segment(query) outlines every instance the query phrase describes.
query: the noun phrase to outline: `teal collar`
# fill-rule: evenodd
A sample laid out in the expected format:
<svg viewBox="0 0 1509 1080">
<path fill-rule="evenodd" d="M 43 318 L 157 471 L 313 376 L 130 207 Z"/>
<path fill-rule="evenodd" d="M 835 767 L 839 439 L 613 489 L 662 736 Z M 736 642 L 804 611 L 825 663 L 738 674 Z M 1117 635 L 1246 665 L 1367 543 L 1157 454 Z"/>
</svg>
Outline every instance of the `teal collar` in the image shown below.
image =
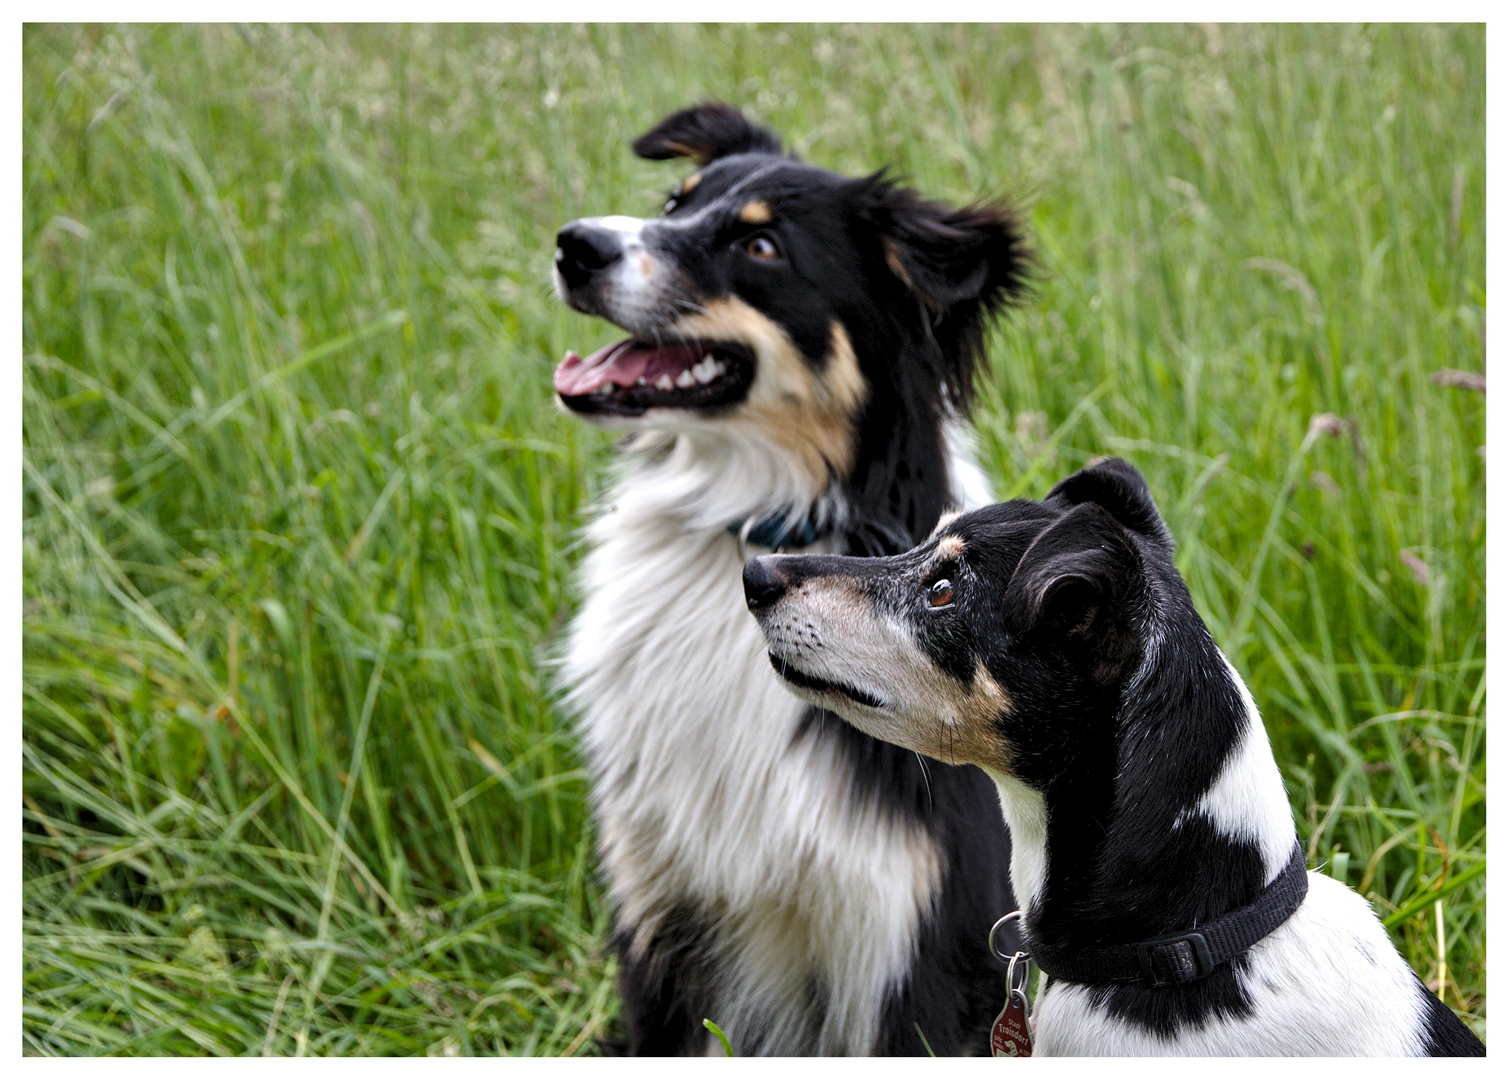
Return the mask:
<svg viewBox="0 0 1509 1080">
<path fill-rule="evenodd" d="M 748 524 L 749 519 L 729 524 L 726 529 L 735 536 L 747 542 L 774 549 L 804 547 L 811 545 L 827 532 L 818 530 L 808 512 L 789 525 L 789 514 L 777 513 L 765 517 Z"/>
</svg>

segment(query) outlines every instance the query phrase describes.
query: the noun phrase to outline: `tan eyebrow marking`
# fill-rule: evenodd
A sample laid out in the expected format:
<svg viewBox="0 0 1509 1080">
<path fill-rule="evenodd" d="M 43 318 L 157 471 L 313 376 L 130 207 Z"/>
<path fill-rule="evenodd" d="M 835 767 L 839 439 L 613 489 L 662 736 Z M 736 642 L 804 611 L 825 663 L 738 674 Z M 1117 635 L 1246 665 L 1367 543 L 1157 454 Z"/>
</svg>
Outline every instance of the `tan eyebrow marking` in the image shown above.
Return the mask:
<svg viewBox="0 0 1509 1080">
<path fill-rule="evenodd" d="M 772 216 L 768 204 L 761 200 L 754 200 L 745 204 L 738 214 L 740 220 L 750 224 L 764 224 L 769 222 Z"/>
<path fill-rule="evenodd" d="M 700 182 L 702 175 L 699 171 L 687 177 L 682 181 L 678 190 L 678 195 L 684 195 L 690 193 Z"/>
<path fill-rule="evenodd" d="M 941 514 L 929 536 L 936 535 L 951 522 L 961 516 L 964 511 L 956 509 L 954 510 L 946 510 Z"/>
<path fill-rule="evenodd" d="M 947 536 L 939 541 L 937 548 L 938 558 L 944 560 L 956 560 L 962 556 L 965 548 L 965 541 L 959 536 Z"/>
</svg>

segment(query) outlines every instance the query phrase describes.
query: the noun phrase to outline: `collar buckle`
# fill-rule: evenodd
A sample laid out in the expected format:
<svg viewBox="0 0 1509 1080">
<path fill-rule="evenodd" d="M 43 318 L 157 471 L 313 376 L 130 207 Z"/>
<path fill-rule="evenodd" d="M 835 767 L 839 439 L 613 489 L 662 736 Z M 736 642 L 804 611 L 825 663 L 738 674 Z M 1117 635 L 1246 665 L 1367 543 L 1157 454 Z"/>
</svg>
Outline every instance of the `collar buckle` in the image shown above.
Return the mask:
<svg viewBox="0 0 1509 1080">
<path fill-rule="evenodd" d="M 1210 976 L 1215 967 L 1209 946 L 1203 934 L 1192 931 L 1187 933 L 1139 943 L 1136 947 L 1137 958 L 1143 978 L 1147 985 L 1155 987 L 1183 984 Z"/>
</svg>

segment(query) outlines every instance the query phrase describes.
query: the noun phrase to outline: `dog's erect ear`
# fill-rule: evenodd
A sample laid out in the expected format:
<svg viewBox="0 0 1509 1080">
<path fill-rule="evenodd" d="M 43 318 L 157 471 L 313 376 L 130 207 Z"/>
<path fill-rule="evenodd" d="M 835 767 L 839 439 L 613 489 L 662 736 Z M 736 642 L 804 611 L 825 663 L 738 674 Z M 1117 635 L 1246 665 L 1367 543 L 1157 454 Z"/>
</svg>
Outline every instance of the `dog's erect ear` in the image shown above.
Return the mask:
<svg viewBox="0 0 1509 1080">
<path fill-rule="evenodd" d="M 635 140 L 631 147 L 637 156 L 651 160 L 668 160 L 680 157 L 693 158 L 700 166 L 730 154 L 757 153 L 781 154 L 781 141 L 768 130 L 753 124 L 737 109 L 724 103 L 708 102 L 672 114 Z"/>
<path fill-rule="evenodd" d="M 1136 468 L 1120 458 L 1107 458 L 1068 477 L 1053 488 L 1045 501 L 1070 506 L 1091 503 L 1101 506 L 1118 522 L 1135 532 L 1172 550 L 1172 537 L 1151 496 L 1145 481 Z"/>
<path fill-rule="evenodd" d="M 929 200 L 892 181 L 883 171 L 856 181 L 860 219 L 878 234 L 883 256 L 890 270 L 925 307 L 933 335 L 945 359 L 944 379 L 956 401 L 968 401 L 975 365 L 982 354 L 985 322 L 994 312 L 1025 295 L 1033 262 L 1022 223 L 1004 205 L 989 202 L 958 208 Z"/>
<path fill-rule="evenodd" d="M 1097 677 L 1109 682 L 1126 656 L 1125 609 L 1128 595 L 1142 579 L 1139 557 L 1122 526 L 1097 504 L 1087 503 L 1076 507 L 1038 535 L 1021 560 L 1007 587 L 1004 608 L 1008 632 L 1018 636 L 1031 634 L 1086 650 L 1096 661 Z"/>
</svg>

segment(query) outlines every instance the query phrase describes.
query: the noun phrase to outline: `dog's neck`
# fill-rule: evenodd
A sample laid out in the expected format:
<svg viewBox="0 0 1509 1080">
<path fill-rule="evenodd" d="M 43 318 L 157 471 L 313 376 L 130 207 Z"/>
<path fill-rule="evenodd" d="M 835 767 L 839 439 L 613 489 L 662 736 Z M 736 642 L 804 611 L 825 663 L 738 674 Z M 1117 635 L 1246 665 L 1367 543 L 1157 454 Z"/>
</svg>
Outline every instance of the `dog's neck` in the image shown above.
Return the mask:
<svg viewBox="0 0 1509 1080">
<path fill-rule="evenodd" d="M 1013 841 L 1013 884 L 1033 939 L 1057 950 L 1130 943 L 1184 931 L 1252 901 L 1292 856 L 1296 835 L 1291 812 L 1263 725 L 1247 689 L 1190 607 L 1186 616 L 1145 642 L 1143 663 L 1122 689 L 1115 716 L 1096 726 L 1107 736 L 1073 748 L 1077 760 L 1063 764 L 1048 783 L 1035 787 L 1013 776 L 993 774 Z"/>
<path fill-rule="evenodd" d="M 850 476 L 813 472 L 809 461 L 748 428 L 730 434 L 702 431 L 656 431 L 639 434 L 626 444 L 633 484 L 620 486 L 613 499 L 619 513 L 656 524 L 673 518 L 682 530 L 699 535 L 759 530 L 751 542 L 774 546 L 806 546 L 797 540 L 809 533 L 808 543 L 833 537 L 835 549 L 857 554 L 886 554 L 905 549 L 929 533 L 944 507 L 989 501 L 962 424 L 917 416 L 901 424 L 887 416 L 860 424 L 861 463 Z M 883 445 L 871 445 L 876 427 L 890 427 Z M 778 534 L 785 543 L 769 543 Z"/>
<path fill-rule="evenodd" d="M 796 518 L 806 515 L 823 521 L 842 511 L 834 497 L 835 487 L 830 477 L 815 475 L 802 459 L 755 432 L 744 431 L 729 435 L 702 431 L 649 431 L 636 436 L 625 445 L 629 452 L 621 465 L 632 477 L 632 483 L 620 484 L 613 497 L 614 508 L 631 520 L 642 519 L 658 527 L 669 518 L 685 533 L 715 535 L 726 531 L 730 524 L 789 515 Z"/>
</svg>

